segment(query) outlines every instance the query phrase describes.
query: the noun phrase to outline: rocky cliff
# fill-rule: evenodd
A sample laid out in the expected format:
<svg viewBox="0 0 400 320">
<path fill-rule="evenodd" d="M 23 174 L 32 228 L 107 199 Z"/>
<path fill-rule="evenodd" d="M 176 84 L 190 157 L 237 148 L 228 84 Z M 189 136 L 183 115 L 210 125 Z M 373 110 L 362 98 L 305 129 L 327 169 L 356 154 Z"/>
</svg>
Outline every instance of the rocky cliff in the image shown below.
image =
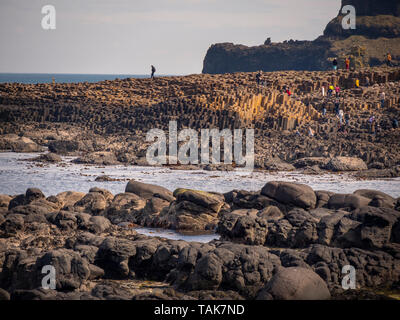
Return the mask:
<svg viewBox="0 0 400 320">
<path fill-rule="evenodd" d="M 313 41 L 296 41 L 292 40 L 281 43 L 273 43 L 268 39 L 263 45 L 251 47 L 229 43 L 214 44 L 209 49 L 204 60 L 203 73 L 253 72 L 259 70 L 267 71 L 288 70 L 325 70 L 330 67 L 332 58 L 337 56 L 342 63 L 345 56 L 351 56 L 352 67 L 373 66 L 384 63 L 386 53 L 390 50 L 394 63 L 398 63 L 400 58 L 400 2 L 396 0 L 373 1 L 343 0 L 337 17 L 331 20 L 327 25 L 322 36 Z M 347 5 L 353 5 L 356 10 L 356 29 L 343 30 L 342 25 L 343 15 L 340 10 Z"/>
</svg>

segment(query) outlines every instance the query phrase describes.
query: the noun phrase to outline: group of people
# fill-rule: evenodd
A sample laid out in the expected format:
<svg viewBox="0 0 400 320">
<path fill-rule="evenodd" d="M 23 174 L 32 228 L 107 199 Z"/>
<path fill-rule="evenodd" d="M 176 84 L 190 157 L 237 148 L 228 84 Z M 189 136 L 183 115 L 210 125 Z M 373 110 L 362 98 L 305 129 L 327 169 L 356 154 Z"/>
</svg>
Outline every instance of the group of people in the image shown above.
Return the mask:
<svg viewBox="0 0 400 320">
<path fill-rule="evenodd" d="M 339 98 L 341 90 L 340 87 L 337 85 L 329 85 L 327 91 L 325 87 L 326 86 L 322 86 L 322 96 L 324 97 L 326 93 L 328 97 L 332 97 L 335 94 L 337 98 L 338 96 Z"/>
<path fill-rule="evenodd" d="M 337 71 L 338 69 L 338 62 L 337 58 L 334 58 L 332 62 L 333 70 Z M 345 62 L 345 66 L 346 70 L 350 70 L 350 58 L 348 57 L 346 57 Z"/>
<path fill-rule="evenodd" d="M 392 61 L 392 57 L 390 53 L 388 52 L 386 55 L 386 64 L 389 66 L 393 66 Z M 346 70 L 350 70 L 350 57 L 346 57 L 344 62 L 345 64 L 345 68 Z M 338 62 L 337 58 L 334 58 L 332 62 L 333 70 L 338 70 Z"/>
</svg>

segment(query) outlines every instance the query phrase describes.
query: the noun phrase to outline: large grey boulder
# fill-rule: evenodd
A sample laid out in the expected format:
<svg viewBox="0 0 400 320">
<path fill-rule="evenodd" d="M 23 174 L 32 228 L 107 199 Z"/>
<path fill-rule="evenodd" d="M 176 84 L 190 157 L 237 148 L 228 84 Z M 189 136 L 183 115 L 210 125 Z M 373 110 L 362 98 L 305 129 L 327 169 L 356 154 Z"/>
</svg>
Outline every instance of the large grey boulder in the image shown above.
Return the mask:
<svg viewBox="0 0 400 320">
<path fill-rule="evenodd" d="M 281 268 L 260 292 L 257 298 L 259 299 L 290 300 L 327 300 L 331 298 L 330 293 L 326 284 L 320 276 L 310 269 L 298 267 Z"/>
<path fill-rule="evenodd" d="M 352 210 L 363 207 L 364 206 L 368 206 L 371 200 L 367 198 L 360 195 L 354 194 L 333 194 L 329 199 L 328 203 L 328 207 L 332 209 L 346 208 L 350 208 Z"/>
<path fill-rule="evenodd" d="M 371 199 L 371 201 L 369 205 L 377 207 L 381 207 L 394 208 L 396 204 L 396 199 L 385 193 L 380 191 L 374 190 L 365 189 L 361 189 L 354 192 L 354 194 L 365 197 L 369 199 Z"/>
<path fill-rule="evenodd" d="M 362 159 L 354 157 L 335 157 L 334 159 L 333 157 L 325 167 L 325 169 L 331 170 L 334 171 L 356 171 L 367 170 L 368 168 L 364 161 Z"/>
<path fill-rule="evenodd" d="M 317 200 L 315 193 L 311 187 L 304 185 L 295 183 L 285 182 L 269 182 L 261 189 L 261 194 L 274 199 L 284 204 L 299 207 L 306 209 L 315 208 Z"/>
<path fill-rule="evenodd" d="M 126 187 L 125 192 L 129 193 L 133 193 L 144 199 L 149 199 L 155 196 L 156 196 L 170 202 L 174 200 L 176 200 L 175 199 L 171 191 L 163 187 L 155 185 L 143 183 L 138 181 L 132 180 L 130 181 L 129 181 Z"/>
</svg>

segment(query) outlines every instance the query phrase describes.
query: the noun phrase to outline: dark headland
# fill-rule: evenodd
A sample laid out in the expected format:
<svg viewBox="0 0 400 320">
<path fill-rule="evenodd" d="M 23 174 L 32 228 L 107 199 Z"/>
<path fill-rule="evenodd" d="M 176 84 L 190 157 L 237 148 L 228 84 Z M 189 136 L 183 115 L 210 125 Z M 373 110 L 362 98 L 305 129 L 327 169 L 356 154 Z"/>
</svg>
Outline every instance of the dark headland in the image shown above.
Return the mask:
<svg viewBox="0 0 400 320">
<path fill-rule="evenodd" d="M 339 65 L 344 66 L 345 58 L 351 56 L 351 65 L 357 67 L 363 67 L 380 65 L 384 62 L 388 50 L 390 50 L 395 62 L 400 63 L 400 3 L 396 0 L 385 0 L 381 1 L 371 0 L 343 0 L 340 9 L 347 5 L 353 5 L 356 10 L 356 29 L 346 30 L 342 28 L 342 20 L 344 16 L 339 10 L 338 16 L 331 20 L 327 25 L 321 36 L 312 41 L 289 40 L 282 43 L 271 42 L 267 34 L 265 43 L 258 46 L 249 47 L 244 45 L 229 43 L 221 43 L 212 45 L 209 49 L 204 60 L 203 73 L 252 72 L 260 70 L 265 71 L 290 70 L 325 70 L 330 67 L 334 57 L 338 58 Z"/>
</svg>

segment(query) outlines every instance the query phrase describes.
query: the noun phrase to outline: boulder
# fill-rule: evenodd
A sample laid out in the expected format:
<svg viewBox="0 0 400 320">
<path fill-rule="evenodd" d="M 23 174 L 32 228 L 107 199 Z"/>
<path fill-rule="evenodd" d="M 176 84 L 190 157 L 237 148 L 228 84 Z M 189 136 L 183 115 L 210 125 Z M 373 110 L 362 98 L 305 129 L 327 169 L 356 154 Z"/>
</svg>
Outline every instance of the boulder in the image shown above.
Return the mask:
<svg viewBox="0 0 400 320">
<path fill-rule="evenodd" d="M 89 153 L 85 155 L 73 160 L 72 163 L 83 164 L 104 165 L 115 165 L 119 164 L 119 160 L 118 162 L 116 155 L 112 152 L 101 151 L 97 152 Z"/>
<path fill-rule="evenodd" d="M 325 207 L 328 203 L 330 198 L 334 193 L 335 192 L 323 191 L 315 191 L 315 193 L 317 197 L 317 206 L 318 208 Z"/>
<path fill-rule="evenodd" d="M 68 207 L 72 206 L 77 202 L 81 200 L 86 194 L 82 192 L 69 191 L 65 191 L 67 192 L 63 192 L 56 195 L 57 199 L 61 202 L 63 207 Z"/>
<path fill-rule="evenodd" d="M 169 228 L 175 229 L 184 232 L 201 232 L 213 230 L 215 229 L 218 222 L 218 214 L 224 205 L 224 196 L 221 194 L 204 192 L 202 191 L 186 189 L 176 189 L 173 194 L 176 198 L 176 201 L 173 201 L 168 208 L 164 208 L 156 219 L 156 223 L 158 227 Z"/>
<path fill-rule="evenodd" d="M 95 181 L 98 182 L 109 182 L 118 181 L 120 180 L 116 178 L 112 178 L 106 175 L 103 175 L 96 177 Z"/>
<path fill-rule="evenodd" d="M 381 248 L 385 245 L 387 245 L 391 240 L 395 242 L 398 236 L 396 227 L 400 220 L 400 212 L 387 208 L 381 208 L 366 206 L 368 207 L 362 207 L 354 211 L 351 215 L 351 219 L 361 222 L 361 225 L 359 231 L 359 235 L 364 247 L 370 249 Z"/>
<path fill-rule="evenodd" d="M 266 207 L 258 212 L 257 215 L 257 216 L 266 220 L 278 220 L 284 217 L 284 215 L 280 209 L 278 207 L 274 206 L 271 205 L 271 206 Z"/>
<path fill-rule="evenodd" d="M 106 208 L 108 204 L 106 199 L 101 193 L 97 192 L 90 192 L 87 194 L 80 200 L 74 204 L 74 210 L 78 211 L 79 212 L 84 212 L 95 215 L 100 215 Z"/>
<path fill-rule="evenodd" d="M 312 188 L 308 186 L 300 184 L 287 182 L 269 182 L 261 189 L 261 194 L 274 199 L 284 204 L 289 205 L 295 206 L 307 209 L 315 208 L 317 200 L 316 196 Z"/>
<path fill-rule="evenodd" d="M 57 163 L 62 161 L 62 158 L 58 155 L 54 153 L 48 153 L 41 155 L 38 157 L 29 160 L 32 161 L 49 163 Z"/>
<path fill-rule="evenodd" d="M 111 203 L 114 198 L 114 195 L 109 191 L 105 189 L 103 189 L 96 187 L 94 187 L 89 190 L 89 193 L 95 193 L 95 192 L 99 193 L 104 196 L 104 197 L 108 203 Z"/>
<path fill-rule="evenodd" d="M 356 171 L 367 170 L 368 168 L 364 161 L 362 159 L 353 157 L 335 157 L 330 160 L 325 167 L 325 169 L 335 171 Z"/>
<path fill-rule="evenodd" d="M 254 209 L 261 210 L 269 206 L 275 206 L 282 210 L 285 210 L 284 205 L 280 204 L 275 200 L 264 195 L 260 194 L 260 192 L 251 192 L 243 190 L 233 190 L 229 192 L 224 194 L 225 200 L 228 205 L 233 209 Z"/>
<path fill-rule="evenodd" d="M 363 207 L 364 206 L 368 206 L 371 200 L 368 198 L 355 194 L 333 194 L 329 199 L 327 206 L 332 209 L 349 208 L 352 210 Z"/>
<path fill-rule="evenodd" d="M 36 200 L 43 199 L 45 199 L 45 197 L 41 190 L 37 188 L 28 188 L 25 194 L 18 195 L 9 202 L 9 210 L 15 207 L 22 205 L 26 205 Z"/>
<path fill-rule="evenodd" d="M 67 154 L 73 152 L 78 151 L 79 147 L 79 143 L 77 141 L 65 140 L 58 140 L 54 141 L 51 141 L 48 146 L 50 152 L 58 154 Z"/>
<path fill-rule="evenodd" d="M 137 218 L 142 210 L 146 204 L 146 200 L 133 193 L 123 193 L 116 195 L 110 205 L 105 209 L 105 215 L 112 223 L 117 224 L 124 222 L 136 222 Z"/>
<path fill-rule="evenodd" d="M 215 193 L 211 193 L 197 190 L 183 189 L 176 189 L 173 194 L 177 199 L 177 201 L 187 201 L 192 202 L 203 207 L 210 209 L 216 213 L 218 213 L 222 207 L 225 199 L 223 195 Z"/>
<path fill-rule="evenodd" d="M 16 233 L 24 229 L 24 216 L 20 214 L 15 214 L 11 213 L 13 214 L 9 214 L 5 217 L 5 221 L 0 226 L 3 231 L 4 231 L 6 235 L 11 236 L 15 236 Z"/>
<path fill-rule="evenodd" d="M 42 267 L 50 265 L 55 268 L 56 276 L 55 278 L 56 282 L 56 289 L 60 291 L 71 291 L 79 288 L 90 276 L 90 270 L 88 262 L 84 259 L 82 259 L 78 253 L 67 249 L 57 249 L 48 252 L 38 259 L 35 266 L 38 273 L 38 285 L 43 277 L 41 274 Z"/>
<path fill-rule="evenodd" d="M 292 171 L 296 169 L 294 166 L 288 163 L 283 161 L 279 158 L 266 158 L 264 162 L 264 169 L 272 171 Z"/>
<path fill-rule="evenodd" d="M 385 193 L 380 191 L 375 190 L 361 189 L 363 190 L 358 190 L 353 193 L 361 196 L 371 199 L 370 206 L 381 207 L 394 208 L 396 203 L 396 199 Z"/>
<path fill-rule="evenodd" d="M 288 268 L 281 268 L 271 279 L 258 295 L 257 299 L 292 300 L 329 300 L 331 297 L 328 287 L 322 278 L 316 273 L 310 269 L 298 267 L 290 267 Z"/>
<path fill-rule="evenodd" d="M 82 213 L 80 213 L 76 215 L 77 220 L 78 228 L 82 230 L 86 230 L 95 233 L 95 234 L 104 232 L 110 229 L 111 225 L 110 220 L 102 216 L 92 216 L 88 214 Z"/>
<path fill-rule="evenodd" d="M 9 204 L 12 199 L 13 198 L 7 195 L 1 194 L 0 195 L 0 208 L 8 208 L 9 206 Z"/>
<path fill-rule="evenodd" d="M 318 157 L 304 157 L 306 158 L 301 158 L 296 160 L 292 163 L 295 168 L 303 168 L 317 166 L 320 168 L 324 168 L 330 160 L 328 159 L 330 158 Z"/>
<path fill-rule="evenodd" d="M 133 193 L 144 199 L 149 199 L 155 196 L 163 199 L 170 202 L 176 199 L 174 197 L 172 193 L 172 192 L 167 189 L 160 186 L 149 184 L 148 184 L 133 180 L 131 180 L 127 185 L 125 191 L 125 192 L 129 193 Z"/>
<path fill-rule="evenodd" d="M 29 138 L 25 137 L 21 137 L 14 134 L 8 134 L 0 137 L 0 149 L 5 150 L 10 150 L 14 152 L 30 153 L 31 152 L 39 152 L 43 151 L 43 148 L 41 147 Z"/>
</svg>

